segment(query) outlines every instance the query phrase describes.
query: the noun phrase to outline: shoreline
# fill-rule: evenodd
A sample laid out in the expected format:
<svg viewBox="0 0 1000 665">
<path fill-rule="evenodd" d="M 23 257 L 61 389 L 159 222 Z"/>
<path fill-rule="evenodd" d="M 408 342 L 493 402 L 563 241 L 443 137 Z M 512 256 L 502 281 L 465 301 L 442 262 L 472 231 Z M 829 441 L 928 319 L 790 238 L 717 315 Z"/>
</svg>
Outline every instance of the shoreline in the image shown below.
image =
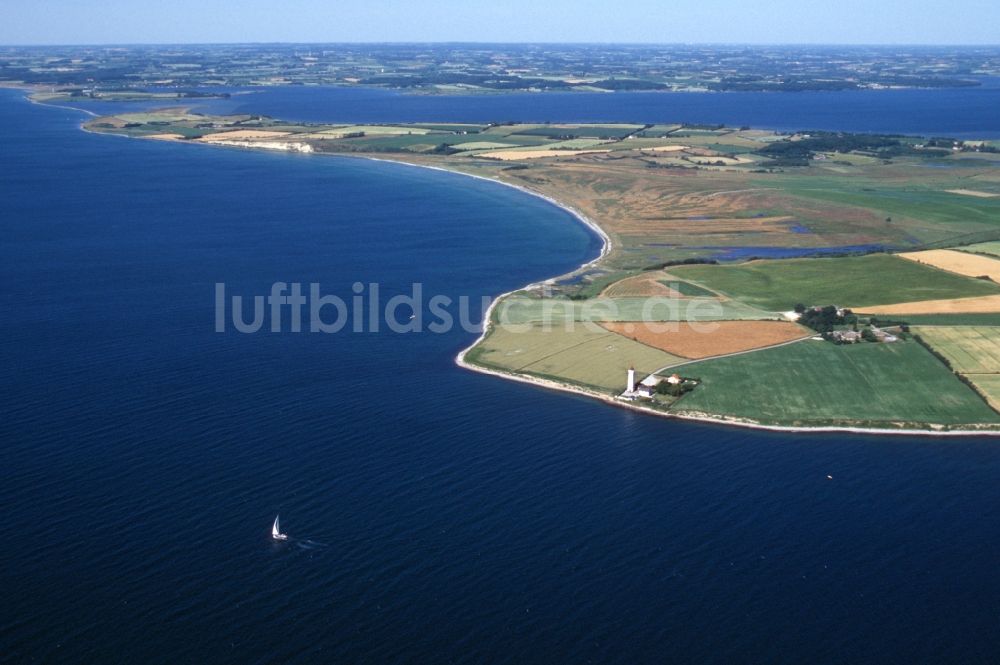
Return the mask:
<svg viewBox="0 0 1000 665">
<path fill-rule="evenodd" d="M 467 354 L 486 338 L 492 328 L 492 313 L 502 300 L 517 292 L 539 288 L 556 280 L 572 276 L 596 265 L 609 254 L 613 246 L 611 238 L 603 228 L 578 210 L 550 196 L 521 185 L 444 167 L 360 154 L 343 154 L 331 153 L 331 156 L 363 159 L 437 171 L 476 179 L 508 187 L 530 196 L 538 198 L 566 212 L 602 240 L 602 247 L 597 257 L 583 263 L 571 271 L 528 284 L 495 296 L 483 316 L 483 330 L 471 344 L 458 352 L 454 359 L 455 365 L 470 371 L 529 384 L 542 388 L 575 394 L 643 414 L 692 422 L 786 433 L 843 433 L 877 435 L 936 436 L 998 436 L 1000 430 L 946 429 L 941 430 L 872 428 L 857 426 L 795 426 L 769 425 L 752 421 L 721 416 L 674 413 L 644 407 L 567 383 L 494 369 L 472 363 L 466 359 Z M 81 112 L 96 117 L 100 117 L 87 110 L 38 102 L 25 97 L 32 103 Z M 90 132 L 81 123 L 80 128 L 89 133 L 108 134 L 104 132 Z M 120 134 L 125 138 L 138 138 Z"/>
<path fill-rule="evenodd" d="M 844 433 L 878 435 L 932 436 L 997 436 L 1000 432 L 993 430 L 956 430 L 868 428 L 857 426 L 791 426 L 771 425 L 719 416 L 672 413 L 635 405 L 616 398 L 563 382 L 493 369 L 467 361 L 466 355 L 485 339 L 490 331 L 493 311 L 503 299 L 519 291 L 536 288 L 546 283 L 572 275 L 596 264 L 608 255 L 612 247 L 611 239 L 598 224 L 570 206 L 562 203 L 552 197 L 526 187 L 452 169 L 397 160 L 358 155 L 354 157 L 375 161 L 388 162 L 460 175 L 510 187 L 528 195 L 543 199 L 549 203 L 568 212 L 572 217 L 593 231 L 602 239 L 603 245 L 599 257 L 584 263 L 572 271 L 523 286 L 495 296 L 483 316 L 483 330 L 473 343 L 458 352 L 454 359 L 457 366 L 467 370 L 508 380 L 525 383 L 546 389 L 570 393 L 601 401 L 610 405 L 649 415 L 679 420 L 784 433 L 816 433 L 821 434 Z"/>
</svg>

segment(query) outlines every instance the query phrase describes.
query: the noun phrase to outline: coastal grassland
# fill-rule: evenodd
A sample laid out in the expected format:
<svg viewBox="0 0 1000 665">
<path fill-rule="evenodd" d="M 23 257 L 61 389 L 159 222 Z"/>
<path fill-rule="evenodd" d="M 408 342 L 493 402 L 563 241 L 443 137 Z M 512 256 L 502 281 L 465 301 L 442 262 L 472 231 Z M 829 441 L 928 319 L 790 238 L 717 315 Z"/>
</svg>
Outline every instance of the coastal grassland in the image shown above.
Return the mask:
<svg viewBox="0 0 1000 665">
<path fill-rule="evenodd" d="M 785 191 L 795 196 L 877 211 L 901 224 L 912 227 L 919 234 L 923 226 L 958 232 L 970 232 L 989 228 L 1000 229 L 1000 199 L 964 196 L 947 190 L 964 181 L 946 170 L 946 175 L 925 173 L 928 169 L 912 165 L 892 165 L 874 164 L 858 170 L 868 178 L 847 178 L 816 174 L 808 179 L 786 174 L 770 179 Z M 978 168 L 989 169 L 989 163 L 981 163 Z M 963 168 L 955 165 L 952 170 Z"/>
<path fill-rule="evenodd" d="M 830 153 L 825 160 L 808 161 L 808 167 L 776 168 L 760 149 L 791 138 L 761 131 L 629 124 L 519 124 L 473 125 L 439 123 L 346 125 L 294 124 L 257 116 L 203 116 L 175 111 L 144 118 L 135 114 L 99 119 L 87 124 L 91 129 L 134 135 L 177 134 L 189 138 L 232 130 L 290 131 L 318 152 L 372 154 L 474 174 L 533 189 L 577 209 L 601 226 L 612 240 L 612 249 L 603 266 L 610 271 L 637 271 L 682 258 L 724 256 L 733 248 L 740 248 L 745 256 L 779 256 L 783 250 L 801 254 L 833 248 L 909 248 L 928 243 L 957 241 L 973 233 L 1000 233 L 997 215 L 1000 199 L 963 195 L 954 192 L 989 190 L 1000 167 L 988 158 L 964 159 L 951 155 L 902 155 L 889 161 L 858 153 Z M 925 168 L 932 157 L 939 168 Z"/>
<path fill-rule="evenodd" d="M 957 275 L 885 254 L 873 254 L 866 256 L 755 261 L 733 265 L 693 265 L 672 267 L 671 271 L 681 277 L 763 309 L 781 311 L 790 309 L 796 304 L 817 305 L 834 304 L 859 308 L 869 305 L 993 295 L 1000 294 L 1000 285 Z"/>
<path fill-rule="evenodd" d="M 710 324 L 695 324 L 683 322 L 675 326 L 650 324 L 645 322 L 611 323 L 600 324 L 606 329 L 647 345 L 684 358 L 699 359 L 741 352 L 785 343 L 814 335 L 813 331 L 788 321 L 721 321 Z"/>
<path fill-rule="evenodd" d="M 614 241 L 614 249 L 605 264 L 614 269 L 634 270 L 677 259 L 717 255 L 732 247 L 755 248 L 760 257 L 785 247 L 806 252 L 813 248 L 876 246 L 904 247 L 926 240 L 939 240 L 974 228 L 941 229 L 923 220 L 891 220 L 882 212 L 837 200 L 833 188 L 830 201 L 799 195 L 788 188 L 799 181 L 808 183 L 821 178 L 808 170 L 792 174 L 753 174 L 753 165 L 720 167 L 714 171 L 696 165 L 697 158 L 667 152 L 668 157 L 652 157 L 647 153 L 613 151 L 607 154 L 579 155 L 573 160 L 536 162 L 518 170 L 498 173 L 503 180 L 526 186 L 566 202 L 600 224 Z M 833 174 L 821 167 L 826 185 L 846 189 L 863 180 L 863 169 L 854 169 L 848 174 Z M 634 142 L 630 139 L 608 146 L 616 147 Z M 718 161 L 710 156 L 700 161 Z"/>
<path fill-rule="evenodd" d="M 678 401 L 671 410 L 679 413 L 720 415 L 773 425 L 790 426 L 830 426 L 913 427 L 1000 424 L 1000 417 L 973 391 L 927 350 L 914 341 L 885 344 L 861 344 L 840 346 L 820 341 L 807 340 L 783 346 L 740 355 L 690 363 L 677 370 L 702 382 L 694 391 Z"/>
<path fill-rule="evenodd" d="M 632 365 L 641 374 L 649 374 L 665 366 L 684 361 L 678 357 L 595 326 L 587 327 L 581 325 L 570 331 L 555 328 L 548 331 L 540 326 L 531 326 L 524 330 L 513 331 L 504 327 L 494 327 L 486 339 L 468 354 L 466 360 L 486 367 L 537 376 L 548 379 L 567 382 L 610 393 L 624 391 L 626 370 Z"/>
</svg>

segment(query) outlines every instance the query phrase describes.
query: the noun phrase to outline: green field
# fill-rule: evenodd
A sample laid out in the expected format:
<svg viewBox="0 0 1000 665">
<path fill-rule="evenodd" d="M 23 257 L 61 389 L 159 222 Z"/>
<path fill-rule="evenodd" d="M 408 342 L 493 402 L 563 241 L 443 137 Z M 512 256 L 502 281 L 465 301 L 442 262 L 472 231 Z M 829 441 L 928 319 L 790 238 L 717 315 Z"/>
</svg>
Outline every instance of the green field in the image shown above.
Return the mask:
<svg viewBox="0 0 1000 665">
<path fill-rule="evenodd" d="M 454 132 L 458 133 L 465 132 L 469 134 L 474 134 L 486 129 L 486 125 L 454 123 L 442 123 L 434 124 L 414 123 L 412 127 L 420 127 L 434 131 L 447 132 Z"/>
<path fill-rule="evenodd" d="M 586 124 L 584 125 L 550 126 L 539 126 L 520 130 L 518 133 L 524 135 L 533 135 L 549 137 L 592 138 L 599 138 L 603 139 L 623 137 L 643 128 L 643 125 L 598 125 Z"/>
<path fill-rule="evenodd" d="M 986 242 L 953 248 L 962 251 L 989 255 L 991 256 L 1000 258 L 1000 242 L 996 241 L 991 242 Z"/>
<path fill-rule="evenodd" d="M 927 314 L 898 316 L 876 315 L 880 320 L 890 320 L 907 323 L 916 326 L 1000 326 L 1000 313 L 957 313 L 953 314 Z"/>
<path fill-rule="evenodd" d="M 977 395 L 927 350 L 914 341 L 888 344 L 864 344 L 839 346 L 824 342 L 808 340 L 786 346 L 730 357 L 702 361 L 682 366 L 684 375 L 701 378 L 702 384 L 675 404 L 674 410 L 711 413 L 750 419 L 767 424 L 790 425 L 807 425 L 853 424 L 888 427 L 908 426 L 919 427 L 922 423 L 944 425 L 1000 423 L 1000 417 Z"/>
<path fill-rule="evenodd" d="M 508 323 L 551 322 L 553 326 L 568 321 L 707 321 L 730 320 L 758 320 L 781 318 L 778 314 L 761 310 L 739 302 L 705 298 L 648 298 L 644 297 L 594 298 L 588 300 L 544 299 L 525 297 L 511 297 L 504 300 L 496 309 L 496 315 Z"/>
<path fill-rule="evenodd" d="M 456 149 L 464 151 L 475 150 L 486 150 L 497 149 L 514 148 L 518 147 L 517 144 L 511 143 L 503 143 L 487 141 L 468 141 L 470 142 L 456 143 L 451 145 Z"/>
<path fill-rule="evenodd" d="M 1000 286 L 991 282 L 964 277 L 885 254 L 875 254 L 857 257 L 795 259 L 750 262 L 732 265 L 696 265 L 672 267 L 671 272 L 761 308 L 774 311 L 790 310 L 795 304 L 816 305 L 836 304 L 857 308 L 873 305 L 998 294 Z"/>
<path fill-rule="evenodd" d="M 692 283 L 680 280 L 661 280 L 661 283 L 673 289 L 682 295 L 692 297 L 715 297 L 717 294 L 705 288 Z"/>
<path fill-rule="evenodd" d="M 1000 229 L 1000 199 L 979 198 L 950 193 L 947 189 L 963 187 L 962 180 L 956 177 L 950 182 L 941 181 L 938 188 L 915 186 L 908 182 L 903 186 L 887 180 L 871 180 L 864 182 L 851 182 L 841 178 L 803 177 L 781 177 L 784 191 L 800 196 L 834 203 L 840 205 L 850 205 L 880 211 L 891 217 L 919 220 L 957 229 L 979 230 L 986 226 Z M 956 168 L 961 168 L 958 162 L 948 162 Z"/>
<path fill-rule="evenodd" d="M 620 392 L 625 389 L 626 371 L 631 364 L 642 377 L 668 365 L 685 361 L 683 359 L 604 330 L 592 330 L 579 326 L 572 333 L 559 330 L 546 331 L 537 326 L 523 332 L 515 332 L 502 328 L 495 328 L 486 340 L 471 353 L 468 359 L 479 364 L 578 384 L 607 392 Z"/>
</svg>

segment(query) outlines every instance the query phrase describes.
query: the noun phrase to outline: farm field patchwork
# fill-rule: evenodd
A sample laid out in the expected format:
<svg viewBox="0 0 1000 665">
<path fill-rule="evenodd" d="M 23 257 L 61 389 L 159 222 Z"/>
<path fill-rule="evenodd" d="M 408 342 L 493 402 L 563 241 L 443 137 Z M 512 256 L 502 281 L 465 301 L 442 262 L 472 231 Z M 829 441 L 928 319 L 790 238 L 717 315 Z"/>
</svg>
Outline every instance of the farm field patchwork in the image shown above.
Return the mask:
<svg viewBox="0 0 1000 665">
<path fill-rule="evenodd" d="M 973 252 L 1000 257 L 1000 197 L 986 196 L 1000 180 L 1000 155 L 978 151 L 974 141 L 938 149 L 917 137 L 816 133 L 812 135 L 694 125 L 500 123 L 332 124 L 297 123 L 250 115 L 210 116 L 172 110 L 102 117 L 85 123 L 91 131 L 183 141 L 225 142 L 261 148 L 310 149 L 317 153 L 358 153 L 451 170 L 520 186 L 562 202 L 599 225 L 610 239 L 610 252 L 597 264 L 506 298 L 494 311 L 494 323 L 530 324 L 522 334 L 500 325 L 466 358 L 486 366 L 611 392 L 621 390 L 629 362 L 643 372 L 680 363 L 704 369 L 707 383 L 675 404 L 682 409 L 703 403 L 705 413 L 734 415 L 783 423 L 975 423 L 994 417 L 980 398 L 925 348 L 915 343 L 861 344 L 845 349 L 828 343 L 797 341 L 780 348 L 761 348 L 811 334 L 782 316 L 795 305 L 838 305 L 923 326 L 1000 321 L 1000 284 L 979 276 L 1000 277 L 999 262 Z M 676 322 L 676 332 L 656 336 L 626 329 L 633 322 Z M 962 242 L 979 244 L 906 256 L 862 252 L 948 248 Z M 720 322 L 716 335 L 693 335 L 696 322 Z M 835 258 L 789 258 L 823 253 L 843 254 Z M 745 367 L 766 360 L 749 379 Z M 735 373 L 725 380 L 716 366 Z M 745 355 L 722 358 L 713 356 L 744 351 Z"/>
<path fill-rule="evenodd" d="M 566 322 L 597 321 L 627 322 L 632 321 L 704 321 L 781 319 L 781 314 L 766 311 L 735 301 L 704 298 L 653 298 L 641 297 L 595 298 L 587 300 L 571 300 L 563 298 L 537 298 L 522 296 L 513 296 L 504 300 L 495 310 L 495 319 L 506 323 L 519 324 L 537 322 L 558 326 Z"/>
<path fill-rule="evenodd" d="M 570 332 L 557 329 L 544 330 L 540 325 L 518 333 L 502 327 L 494 328 L 484 342 L 477 347 L 471 360 L 487 366 L 575 383 L 609 392 L 619 392 L 624 389 L 626 372 L 630 365 L 643 374 L 648 374 L 668 365 L 683 362 L 684 359 L 599 328 L 591 329 L 582 325 Z"/>
<path fill-rule="evenodd" d="M 701 378 L 701 385 L 674 404 L 673 411 L 718 414 L 770 424 L 791 426 L 852 425 L 883 427 L 919 427 L 923 424 L 950 425 L 1000 423 L 1000 417 L 973 391 L 927 350 L 914 341 L 885 344 L 863 344 L 839 346 L 825 342 L 807 340 L 783 346 L 725 358 L 704 360 L 684 366 L 684 375 Z"/>
<path fill-rule="evenodd" d="M 672 267 L 671 272 L 729 296 L 768 310 L 781 311 L 791 309 L 795 304 L 816 305 L 834 304 L 858 308 L 879 303 L 896 303 L 1000 294 L 1000 285 L 944 272 L 886 254 L 874 254 L 857 257 L 795 259 L 751 262 L 734 265 L 693 265 Z"/>
<path fill-rule="evenodd" d="M 611 323 L 601 324 L 606 329 L 642 343 L 685 358 L 698 359 L 746 351 L 775 345 L 813 335 L 812 331 L 792 322 L 772 321 L 721 321 L 702 324 L 693 324 L 685 322 L 677 322 L 666 324 L 653 324 L 645 322 Z"/>
</svg>

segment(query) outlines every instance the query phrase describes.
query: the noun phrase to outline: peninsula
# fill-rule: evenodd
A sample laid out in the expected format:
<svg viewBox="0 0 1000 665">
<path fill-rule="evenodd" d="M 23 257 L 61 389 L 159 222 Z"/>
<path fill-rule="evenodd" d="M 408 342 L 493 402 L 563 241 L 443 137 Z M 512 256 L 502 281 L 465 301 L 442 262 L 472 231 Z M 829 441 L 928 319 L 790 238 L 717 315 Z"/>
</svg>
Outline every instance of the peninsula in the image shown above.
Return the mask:
<svg viewBox="0 0 1000 665">
<path fill-rule="evenodd" d="M 84 126 L 89 131 L 180 143 L 371 157 L 449 170 L 513 185 L 562 205 L 604 237 L 601 257 L 570 273 L 495 299 L 483 336 L 458 358 L 465 367 L 574 392 L 662 415 L 782 429 L 947 433 L 1000 433 L 1000 144 L 994 141 L 820 132 L 779 133 L 748 128 L 670 124 L 296 124 L 258 115 L 212 116 L 172 108 L 92 118 Z"/>
</svg>

